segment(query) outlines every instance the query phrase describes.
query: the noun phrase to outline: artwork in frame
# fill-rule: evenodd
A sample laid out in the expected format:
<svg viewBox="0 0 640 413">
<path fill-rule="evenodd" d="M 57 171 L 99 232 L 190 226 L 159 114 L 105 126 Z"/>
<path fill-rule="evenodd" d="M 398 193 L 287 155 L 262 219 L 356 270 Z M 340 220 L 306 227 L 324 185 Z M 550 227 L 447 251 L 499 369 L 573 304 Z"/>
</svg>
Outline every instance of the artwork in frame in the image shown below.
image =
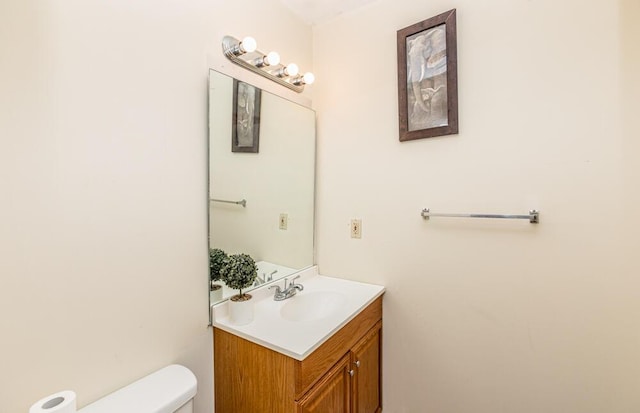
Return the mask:
<svg viewBox="0 0 640 413">
<path fill-rule="evenodd" d="M 457 59 L 456 22 L 456 10 L 452 9 L 444 13 L 397 31 L 399 114 L 399 141 L 405 141 L 454 134 L 458 133 Z"/>
<path fill-rule="evenodd" d="M 233 86 L 232 137 L 232 152 L 241 152 L 258 153 L 259 149 L 261 96 L 261 89 L 247 83 L 233 79 Z"/>
</svg>

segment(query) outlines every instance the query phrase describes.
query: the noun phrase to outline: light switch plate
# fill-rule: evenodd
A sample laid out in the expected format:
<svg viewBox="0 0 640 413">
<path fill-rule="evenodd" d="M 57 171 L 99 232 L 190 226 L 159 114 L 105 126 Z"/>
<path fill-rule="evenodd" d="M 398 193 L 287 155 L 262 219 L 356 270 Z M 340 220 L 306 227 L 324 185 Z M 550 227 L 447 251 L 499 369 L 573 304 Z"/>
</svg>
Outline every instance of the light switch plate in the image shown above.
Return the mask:
<svg viewBox="0 0 640 413">
<path fill-rule="evenodd" d="M 362 235 L 362 223 L 361 219 L 352 219 L 351 222 L 350 226 L 350 230 L 351 238 L 361 239 Z"/>
</svg>

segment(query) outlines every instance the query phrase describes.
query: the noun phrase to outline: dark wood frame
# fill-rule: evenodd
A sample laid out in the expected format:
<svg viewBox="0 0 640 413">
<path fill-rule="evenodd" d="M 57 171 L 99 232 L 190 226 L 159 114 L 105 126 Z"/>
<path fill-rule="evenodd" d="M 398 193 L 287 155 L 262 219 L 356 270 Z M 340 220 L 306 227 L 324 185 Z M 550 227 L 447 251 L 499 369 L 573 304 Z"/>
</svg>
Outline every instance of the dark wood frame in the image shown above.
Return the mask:
<svg viewBox="0 0 640 413">
<path fill-rule="evenodd" d="M 399 110 L 399 141 L 405 141 L 454 134 L 458 133 L 458 109 L 457 64 L 456 14 L 456 8 L 397 31 L 397 47 Z M 433 28 L 445 23 L 446 47 L 446 61 L 447 69 L 446 73 L 447 85 L 447 106 L 448 124 L 444 126 L 439 126 L 423 129 L 409 131 L 408 95 L 407 62 L 407 44 L 406 39 L 411 36 Z"/>
<path fill-rule="evenodd" d="M 261 94 L 262 90 L 248 83 L 233 79 L 233 98 L 232 129 L 232 152 L 259 153 L 260 122 L 261 102 Z M 240 83 L 244 83 L 255 90 L 254 101 L 254 115 L 252 120 L 253 136 L 252 146 L 239 146 L 238 135 L 238 91 Z"/>
</svg>

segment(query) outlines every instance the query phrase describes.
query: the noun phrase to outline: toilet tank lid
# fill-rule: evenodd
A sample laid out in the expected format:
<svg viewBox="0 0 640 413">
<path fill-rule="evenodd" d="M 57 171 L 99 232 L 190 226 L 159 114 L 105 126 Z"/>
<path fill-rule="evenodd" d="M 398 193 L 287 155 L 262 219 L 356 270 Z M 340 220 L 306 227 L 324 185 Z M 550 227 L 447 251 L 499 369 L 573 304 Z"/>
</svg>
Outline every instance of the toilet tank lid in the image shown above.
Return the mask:
<svg viewBox="0 0 640 413">
<path fill-rule="evenodd" d="M 173 413 L 194 397 L 197 391 L 197 381 L 195 375 L 186 367 L 179 365 L 170 365 L 136 381 L 129 385 L 106 396 L 79 410 L 77 413 Z"/>
</svg>

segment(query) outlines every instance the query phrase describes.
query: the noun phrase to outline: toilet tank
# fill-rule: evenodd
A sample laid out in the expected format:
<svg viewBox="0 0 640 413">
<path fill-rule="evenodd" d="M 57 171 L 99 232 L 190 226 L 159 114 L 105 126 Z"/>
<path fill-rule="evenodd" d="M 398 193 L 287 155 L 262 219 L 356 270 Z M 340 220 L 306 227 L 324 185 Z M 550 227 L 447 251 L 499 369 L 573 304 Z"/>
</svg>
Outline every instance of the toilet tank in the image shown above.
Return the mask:
<svg viewBox="0 0 640 413">
<path fill-rule="evenodd" d="M 77 413 L 193 413 L 192 400 L 197 390 L 197 380 L 193 373 L 185 367 L 180 365 L 170 365 L 147 376 L 121 389 L 114 392 L 79 410 Z"/>
</svg>

